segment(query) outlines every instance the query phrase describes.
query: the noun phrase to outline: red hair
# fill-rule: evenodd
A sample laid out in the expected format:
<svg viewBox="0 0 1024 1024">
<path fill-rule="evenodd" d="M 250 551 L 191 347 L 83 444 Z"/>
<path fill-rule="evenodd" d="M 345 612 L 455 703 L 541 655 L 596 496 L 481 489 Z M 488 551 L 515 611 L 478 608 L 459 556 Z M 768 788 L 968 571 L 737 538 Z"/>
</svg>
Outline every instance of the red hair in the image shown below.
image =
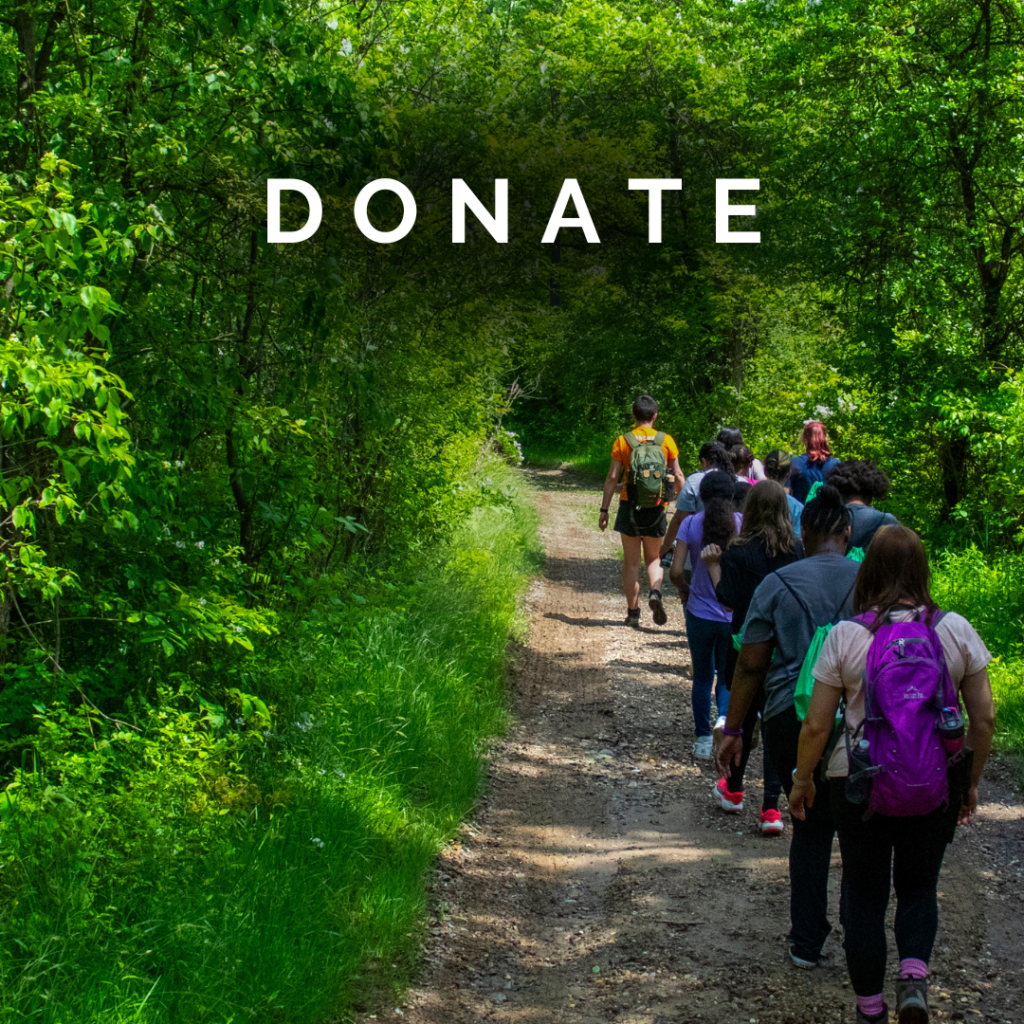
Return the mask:
<svg viewBox="0 0 1024 1024">
<path fill-rule="evenodd" d="M 823 462 L 833 456 L 823 423 L 819 421 L 810 421 L 803 427 L 802 440 L 806 449 L 808 462 Z"/>
</svg>

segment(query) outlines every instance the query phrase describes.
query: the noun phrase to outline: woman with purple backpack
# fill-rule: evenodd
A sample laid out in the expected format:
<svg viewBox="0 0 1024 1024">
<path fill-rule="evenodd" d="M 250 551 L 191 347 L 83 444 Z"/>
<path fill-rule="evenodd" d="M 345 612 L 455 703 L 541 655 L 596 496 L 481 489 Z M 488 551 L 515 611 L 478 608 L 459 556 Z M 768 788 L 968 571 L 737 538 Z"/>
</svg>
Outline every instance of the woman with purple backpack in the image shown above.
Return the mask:
<svg viewBox="0 0 1024 1024">
<path fill-rule="evenodd" d="M 855 618 L 833 626 L 814 667 L 814 686 L 800 738 L 798 760 L 789 801 L 792 815 L 801 820 L 816 797 L 813 774 L 834 733 L 838 738 L 827 760 L 830 798 L 843 861 L 843 919 L 847 965 L 857 1002 L 856 1024 L 889 1021 L 884 995 L 886 949 L 885 918 L 892 880 L 896 895 L 895 938 L 900 957 L 896 993 L 899 1024 L 928 1024 L 928 965 L 938 926 L 937 882 L 944 854 L 957 824 L 970 824 L 977 808 L 977 786 L 990 748 L 994 727 L 994 710 L 987 669 L 991 656 L 974 628 L 961 615 L 940 612 L 930 594 L 928 556 L 918 535 L 904 526 L 884 526 L 876 533 L 856 580 Z M 965 741 L 959 701 L 963 700 L 970 722 Z M 846 702 L 841 725 L 835 726 L 840 702 Z"/>
</svg>

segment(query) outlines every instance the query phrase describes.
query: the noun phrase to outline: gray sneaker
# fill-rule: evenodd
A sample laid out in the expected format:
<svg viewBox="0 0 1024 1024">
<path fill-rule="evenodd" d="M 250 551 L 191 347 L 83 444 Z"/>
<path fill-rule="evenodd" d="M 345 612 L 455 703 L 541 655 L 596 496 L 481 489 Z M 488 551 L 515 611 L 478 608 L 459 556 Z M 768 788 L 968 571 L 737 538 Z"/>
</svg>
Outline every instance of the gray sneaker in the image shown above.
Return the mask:
<svg viewBox="0 0 1024 1024">
<path fill-rule="evenodd" d="M 692 748 L 693 755 L 697 758 L 702 759 L 710 759 L 712 755 L 712 736 L 698 737 Z"/>
<path fill-rule="evenodd" d="M 929 1020 L 928 999 L 928 979 L 908 978 L 902 978 L 897 981 L 897 1011 L 899 1024 L 928 1024 Z"/>
</svg>

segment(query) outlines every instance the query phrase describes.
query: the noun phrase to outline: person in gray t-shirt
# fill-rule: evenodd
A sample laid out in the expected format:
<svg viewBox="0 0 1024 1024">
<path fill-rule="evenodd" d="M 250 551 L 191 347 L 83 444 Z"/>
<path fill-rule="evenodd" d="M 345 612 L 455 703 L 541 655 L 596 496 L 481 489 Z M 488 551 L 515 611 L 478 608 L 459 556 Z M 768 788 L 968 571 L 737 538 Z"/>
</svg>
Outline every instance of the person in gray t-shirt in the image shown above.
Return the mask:
<svg viewBox="0 0 1024 1024">
<path fill-rule="evenodd" d="M 766 576 L 755 592 L 744 623 L 742 648 L 735 668 L 723 737 L 717 753 L 718 766 L 724 775 L 730 764 L 737 763 L 742 750 L 742 725 L 751 701 L 763 684 L 767 695 L 762 724 L 766 757 L 770 757 L 788 795 L 792 787 L 792 772 L 796 766 L 801 723 L 794 708 L 794 694 L 801 667 L 817 627 L 852 617 L 858 563 L 844 557 L 851 528 L 851 516 L 836 488 L 824 485 L 802 511 L 801 533 L 807 557 Z M 794 819 L 790 853 L 791 911 L 790 957 L 798 967 L 814 967 L 831 927 L 827 915 L 827 895 L 834 829 L 827 783 L 818 767 L 814 779 L 819 795 L 803 820 Z"/>
</svg>

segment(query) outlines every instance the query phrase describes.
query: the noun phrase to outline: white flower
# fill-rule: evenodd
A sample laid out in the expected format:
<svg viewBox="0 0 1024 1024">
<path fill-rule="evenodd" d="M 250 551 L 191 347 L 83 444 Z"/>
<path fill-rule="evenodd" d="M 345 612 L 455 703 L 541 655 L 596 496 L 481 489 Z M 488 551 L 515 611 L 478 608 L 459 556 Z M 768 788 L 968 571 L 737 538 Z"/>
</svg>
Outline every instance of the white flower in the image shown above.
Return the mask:
<svg viewBox="0 0 1024 1024">
<path fill-rule="evenodd" d="M 179 540 L 175 542 L 175 546 L 180 549 L 185 547 L 185 542 L 181 540 Z"/>
<path fill-rule="evenodd" d="M 311 837 L 311 843 L 319 849 L 323 848 L 325 844 L 320 838 L 316 837 Z"/>
<path fill-rule="evenodd" d="M 205 548 L 205 542 L 203 541 L 199 541 L 195 543 L 195 545 L 197 549 L 201 550 Z"/>
</svg>

